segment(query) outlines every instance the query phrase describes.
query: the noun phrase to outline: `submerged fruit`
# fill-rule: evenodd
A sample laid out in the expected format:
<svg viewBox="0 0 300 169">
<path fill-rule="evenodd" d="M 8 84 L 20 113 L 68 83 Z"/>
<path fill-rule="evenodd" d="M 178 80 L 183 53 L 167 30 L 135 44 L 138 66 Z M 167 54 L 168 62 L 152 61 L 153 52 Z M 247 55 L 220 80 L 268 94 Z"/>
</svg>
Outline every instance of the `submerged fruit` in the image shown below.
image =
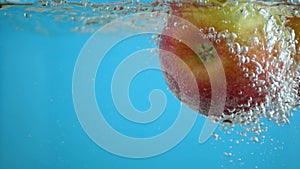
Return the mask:
<svg viewBox="0 0 300 169">
<path fill-rule="evenodd" d="M 226 3 L 211 3 L 204 5 L 191 2 L 184 3 L 171 3 L 171 10 L 170 14 L 183 18 L 198 27 L 200 32 L 207 41 L 195 45 L 199 49 L 197 54 L 181 41 L 170 36 L 162 36 L 159 45 L 160 49 L 169 51 L 181 59 L 174 59 L 164 52 L 159 55 L 161 65 L 164 71 L 164 75 L 170 89 L 180 100 L 194 110 L 208 116 L 215 116 L 220 117 L 226 115 L 249 113 L 253 109 L 259 106 L 276 99 L 275 95 L 279 93 L 282 87 L 279 81 L 294 75 L 289 74 L 291 65 L 298 60 L 290 55 L 290 45 L 296 42 L 292 37 L 292 31 L 284 25 L 279 15 L 272 9 L 267 6 L 253 3 L 240 3 L 236 4 Z M 211 105 L 211 99 L 212 95 L 211 90 L 210 78 L 214 78 L 217 80 L 220 74 L 220 69 L 224 70 L 226 78 L 226 100 L 224 112 L 217 112 L 208 115 L 208 111 Z M 175 31 L 176 24 L 173 20 L 169 20 L 163 33 L 177 37 L 181 34 L 189 33 L 183 29 L 181 32 Z M 206 62 L 206 66 L 215 67 L 215 61 L 220 58 L 223 68 L 216 68 L 213 77 L 209 77 L 204 65 L 202 61 Z M 193 80 L 197 81 L 198 91 L 191 91 L 191 86 L 189 85 Z M 296 22 L 290 19 L 290 28 Z M 199 97 L 194 96 L 194 92 L 199 92 Z M 192 39 L 197 37 L 190 35 L 185 35 Z M 297 34 L 300 30 L 295 30 Z"/>
</svg>

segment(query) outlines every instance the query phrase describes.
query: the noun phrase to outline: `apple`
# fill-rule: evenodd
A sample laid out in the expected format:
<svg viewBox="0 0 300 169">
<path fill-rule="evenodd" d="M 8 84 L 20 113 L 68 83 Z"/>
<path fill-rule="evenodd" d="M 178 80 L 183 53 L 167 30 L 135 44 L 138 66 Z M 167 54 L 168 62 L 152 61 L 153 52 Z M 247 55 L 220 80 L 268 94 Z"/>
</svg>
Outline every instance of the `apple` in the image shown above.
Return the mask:
<svg viewBox="0 0 300 169">
<path fill-rule="evenodd" d="M 164 76 L 169 88 L 176 97 L 192 109 L 206 116 L 211 116 L 222 117 L 225 115 L 230 115 L 248 113 L 254 108 L 264 104 L 269 101 L 271 95 L 276 99 L 273 95 L 279 92 L 279 88 L 274 87 L 274 77 L 280 77 L 280 72 L 284 72 L 287 63 L 293 59 L 299 62 L 300 58 L 298 52 L 298 60 L 287 54 L 289 50 L 288 47 L 290 42 L 285 42 L 284 39 L 291 36 L 291 30 L 286 27 L 288 26 L 295 30 L 297 39 L 299 42 L 299 18 L 291 18 L 287 25 L 282 24 L 282 21 L 274 9 L 262 4 L 256 3 L 231 3 L 214 1 L 204 5 L 194 2 L 170 3 L 171 10 L 169 14 L 177 16 L 190 22 L 198 28 L 200 33 L 206 38 L 206 42 L 196 44 L 202 48 L 214 48 L 216 52 L 206 56 L 200 49 L 198 55 L 179 39 L 172 38 L 185 34 L 192 39 L 197 37 L 188 34 L 189 32 L 184 30 L 180 31 L 175 31 L 176 24 L 173 19 L 168 21 L 159 42 L 159 48 L 175 55 L 180 59 L 176 59 L 166 52 L 160 52 L 159 57 Z M 215 67 L 217 56 L 221 60 L 226 79 L 226 100 L 223 112 L 208 113 L 210 108 L 212 96 L 210 78 L 218 79 L 221 73 L 220 68 L 216 68 L 213 77 L 209 77 L 206 69 L 202 60 L 210 67 Z M 190 85 L 194 79 L 198 84 L 196 91 Z M 199 92 L 199 97 L 195 97 L 195 92 Z M 297 29 L 293 28 L 297 22 Z M 167 34 L 173 36 L 164 36 Z"/>
</svg>

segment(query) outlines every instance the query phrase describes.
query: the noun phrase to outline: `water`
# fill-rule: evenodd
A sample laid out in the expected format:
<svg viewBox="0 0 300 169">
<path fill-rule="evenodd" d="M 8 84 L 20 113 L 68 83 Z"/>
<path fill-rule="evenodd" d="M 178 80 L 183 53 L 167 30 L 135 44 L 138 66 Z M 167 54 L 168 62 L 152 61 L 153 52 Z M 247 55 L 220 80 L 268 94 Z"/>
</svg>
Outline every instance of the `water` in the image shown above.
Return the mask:
<svg viewBox="0 0 300 169">
<path fill-rule="evenodd" d="M 124 157 L 110 153 L 99 146 L 90 138 L 83 128 L 78 119 L 74 106 L 72 91 L 74 72 L 77 60 L 84 45 L 96 30 L 124 13 L 115 12 L 104 19 L 106 7 L 94 9 L 91 3 L 84 5 L 71 5 L 63 3 L 52 3 L 55 5 L 45 6 L 36 4 L 28 6 L 18 6 L 0 10 L 0 43 L 1 73 L 0 94 L 0 168 L 124 168 L 227 168 L 272 168 L 276 169 L 285 168 L 296 169 L 300 167 L 298 158 L 300 134 L 300 112 L 298 108 L 293 112 L 293 116 L 289 118 L 290 124 L 278 126 L 275 121 L 260 120 L 260 130 L 268 130 L 259 135 L 254 132 L 257 128 L 236 126 L 233 130 L 230 125 L 219 126 L 210 139 L 202 145 L 198 141 L 199 134 L 205 120 L 204 116 L 198 116 L 191 129 L 180 143 L 169 151 L 154 157 L 137 159 Z M 180 113 L 180 102 L 172 95 L 164 81 L 161 71 L 155 68 L 157 61 L 156 53 L 148 48 L 157 48 L 153 41 L 152 33 L 128 38 L 120 42 L 111 49 L 104 58 L 94 79 L 95 85 L 96 101 L 108 123 L 115 129 L 124 135 L 136 138 L 146 138 L 163 133 L 170 128 Z M 137 51 L 144 51 L 140 56 L 145 61 L 137 62 L 142 66 L 154 68 L 140 72 L 132 79 L 128 95 L 137 111 L 147 111 L 155 101 L 149 102 L 148 96 L 152 89 L 159 89 L 163 91 L 167 100 L 162 116 L 151 123 L 135 123 L 131 122 L 119 113 L 110 92 L 114 74 L 119 65 L 131 54 Z M 148 3 L 141 5 L 147 10 L 163 11 L 169 7 L 154 7 Z M 117 147 L 124 145 L 119 140 L 111 140 L 112 146 Z M 116 7 L 115 2 L 101 1 L 100 4 Z M 107 34 L 107 40 L 112 39 L 119 34 Z M 104 136 L 110 135 L 100 130 L 95 131 Z M 161 142 L 156 142 L 149 149 L 156 147 Z M 128 3 L 128 6 L 137 6 L 137 4 Z M 173 144 L 172 136 L 168 143 Z M 128 149 L 135 149 L 134 145 Z M 148 147 L 141 147 L 141 151 Z M 153 97 L 162 96 L 153 94 Z M 98 15 L 102 11 L 104 15 Z"/>
</svg>

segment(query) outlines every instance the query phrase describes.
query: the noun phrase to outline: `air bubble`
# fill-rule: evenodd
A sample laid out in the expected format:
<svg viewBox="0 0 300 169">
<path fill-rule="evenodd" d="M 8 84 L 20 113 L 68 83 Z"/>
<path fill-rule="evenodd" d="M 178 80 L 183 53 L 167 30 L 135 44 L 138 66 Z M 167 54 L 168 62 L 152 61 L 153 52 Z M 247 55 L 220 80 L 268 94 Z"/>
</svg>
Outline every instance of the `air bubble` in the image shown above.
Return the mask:
<svg viewBox="0 0 300 169">
<path fill-rule="evenodd" d="M 253 72 L 249 74 L 250 79 L 255 80 L 257 79 L 257 75 Z"/>
<path fill-rule="evenodd" d="M 255 72 L 259 75 L 263 73 L 264 71 L 262 65 L 258 62 L 256 60 L 252 59 L 251 62 L 252 63 L 255 65 Z"/>
<path fill-rule="evenodd" d="M 218 134 L 214 133 L 212 135 L 215 139 L 216 140 L 220 140 L 220 136 Z"/>
<path fill-rule="evenodd" d="M 234 46 L 235 53 L 240 54 L 241 53 L 241 49 L 240 44 L 236 42 L 236 44 L 235 42 L 233 46 Z"/>
<path fill-rule="evenodd" d="M 230 109 L 230 108 L 227 109 L 229 113 L 232 113 L 236 111 L 236 108 L 233 107 L 233 108 Z"/>
<path fill-rule="evenodd" d="M 174 22 L 173 25 L 175 27 L 177 27 L 178 23 L 179 22 Z"/>
<path fill-rule="evenodd" d="M 238 55 L 239 63 L 244 64 L 246 63 L 246 59 L 244 55 Z"/>
<path fill-rule="evenodd" d="M 232 33 L 228 33 L 226 38 L 229 40 L 233 40 L 237 38 L 238 37 L 236 33 L 230 32 Z"/>
<path fill-rule="evenodd" d="M 247 73 L 249 70 L 248 68 L 244 67 L 242 69 L 243 72 Z"/>
<path fill-rule="evenodd" d="M 251 46 L 255 46 L 259 45 L 260 41 L 259 43 L 259 38 L 257 36 L 253 36 L 249 38 L 248 39 L 248 45 Z"/>
<path fill-rule="evenodd" d="M 249 49 L 250 48 L 246 46 L 242 46 L 241 48 L 241 52 L 246 54 L 247 52 L 248 54 Z"/>
<path fill-rule="evenodd" d="M 23 15 L 25 18 L 30 18 L 30 14 L 29 14 L 25 12 Z"/>
<path fill-rule="evenodd" d="M 250 58 L 246 56 L 245 59 L 245 64 L 251 63 L 250 62 Z"/>
<path fill-rule="evenodd" d="M 232 153 L 230 152 L 224 152 L 224 155 L 228 157 L 231 157 L 232 155 Z"/>
<path fill-rule="evenodd" d="M 258 137 L 254 136 L 250 138 L 251 141 L 256 143 L 257 142 L 259 141 Z"/>
<path fill-rule="evenodd" d="M 235 49 L 233 47 L 229 47 L 228 49 L 229 53 L 235 53 Z"/>
</svg>

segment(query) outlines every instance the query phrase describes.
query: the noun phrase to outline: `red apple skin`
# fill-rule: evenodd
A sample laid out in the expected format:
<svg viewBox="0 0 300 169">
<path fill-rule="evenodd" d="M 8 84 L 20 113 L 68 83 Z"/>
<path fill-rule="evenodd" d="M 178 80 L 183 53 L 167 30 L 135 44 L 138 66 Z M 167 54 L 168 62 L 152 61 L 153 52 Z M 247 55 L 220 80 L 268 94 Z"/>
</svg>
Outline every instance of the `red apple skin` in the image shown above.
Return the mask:
<svg viewBox="0 0 300 169">
<path fill-rule="evenodd" d="M 225 38 L 217 40 L 210 40 L 217 52 L 225 70 L 227 92 L 224 112 L 215 112 L 212 115 L 207 113 L 211 105 L 211 86 L 208 74 L 201 60 L 189 47 L 177 40 L 168 36 L 161 36 L 161 40 L 159 44 L 160 49 L 169 51 L 179 57 L 182 61 L 176 61 L 171 57 L 164 53 L 159 55 L 160 63 L 163 68 L 165 79 L 170 89 L 175 95 L 178 98 L 192 109 L 206 116 L 216 116 L 220 117 L 223 113 L 227 115 L 246 112 L 253 107 L 265 102 L 267 93 L 263 90 L 268 88 L 269 84 L 266 78 L 266 73 L 276 71 L 280 66 L 276 68 L 273 67 L 265 68 L 270 56 L 278 56 L 277 50 L 270 51 L 262 49 L 262 45 L 266 46 L 264 39 L 264 33 L 263 28 L 266 23 L 262 16 L 251 16 L 247 19 L 252 21 L 250 25 L 243 25 L 249 21 L 245 20 L 241 24 L 235 23 L 235 19 L 233 15 L 228 16 L 226 12 L 232 12 L 222 7 L 216 7 L 214 3 L 212 6 L 203 6 L 192 3 L 182 3 L 180 7 L 176 3 L 171 4 L 172 10 L 171 14 L 175 15 L 187 20 L 192 23 L 200 29 L 202 29 L 204 34 L 208 34 L 210 27 L 213 27 L 217 33 L 226 30 L 238 34 L 236 40 L 241 46 L 248 44 L 248 52 L 244 54 L 252 61 L 241 65 L 236 53 L 230 51 Z M 193 94 L 196 91 L 190 91 L 189 83 L 194 79 L 196 79 L 200 96 L 196 98 Z M 262 44 L 258 45 L 250 45 L 248 40 L 250 36 L 254 35 L 254 31 Z M 257 62 L 265 69 L 263 73 L 257 75 L 256 79 L 250 78 L 257 68 Z M 165 29 L 163 34 L 171 34 L 175 36 L 173 29 L 174 23 L 169 21 L 168 26 L 169 29 Z M 209 12 L 205 12 L 210 8 L 214 8 L 215 13 Z M 213 61 L 206 64 L 209 66 L 215 66 Z M 218 73 L 216 69 L 215 76 L 210 78 L 218 78 Z M 183 64 L 187 64 L 190 69 L 188 70 Z M 170 74 L 177 75 L 171 77 Z M 262 84 L 257 83 L 265 81 Z M 185 73 L 190 71 L 193 73 Z M 192 36 L 189 38 L 196 38 Z"/>
</svg>

